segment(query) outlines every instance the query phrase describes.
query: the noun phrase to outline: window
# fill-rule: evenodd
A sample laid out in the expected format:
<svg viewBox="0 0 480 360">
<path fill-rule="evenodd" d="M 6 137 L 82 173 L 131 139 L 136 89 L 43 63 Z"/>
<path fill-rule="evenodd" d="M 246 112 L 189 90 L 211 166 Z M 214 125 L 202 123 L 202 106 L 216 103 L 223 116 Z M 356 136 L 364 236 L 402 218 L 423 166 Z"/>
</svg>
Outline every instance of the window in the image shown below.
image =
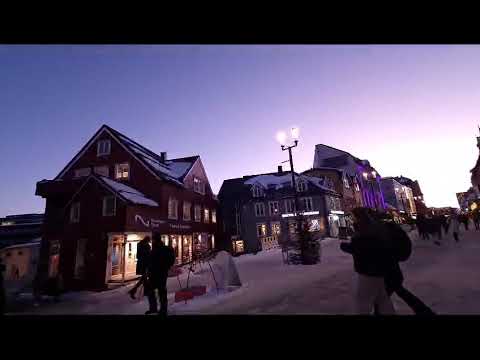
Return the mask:
<svg viewBox="0 0 480 360">
<path fill-rule="evenodd" d="M 278 201 L 271 201 L 273 202 L 269 202 L 269 208 L 270 214 L 271 216 L 278 215 L 279 213 L 279 205 Z"/>
<path fill-rule="evenodd" d="M 264 194 L 263 189 L 260 187 L 256 185 L 255 184 L 252 188 L 253 197 L 262 197 Z"/>
<path fill-rule="evenodd" d="M 80 218 L 80 202 L 76 202 L 71 205 L 70 212 L 70 222 L 73 223 L 78 223 Z"/>
<path fill-rule="evenodd" d="M 209 209 L 205 208 L 204 211 L 204 221 L 205 223 L 209 223 Z"/>
<path fill-rule="evenodd" d="M 259 217 L 260 216 L 265 216 L 265 207 L 264 203 L 255 203 L 255 216 Z"/>
<path fill-rule="evenodd" d="M 170 197 L 168 201 L 168 218 L 171 219 L 177 219 L 178 217 L 178 200 L 177 200 L 174 198 Z"/>
<path fill-rule="evenodd" d="M 191 219 L 191 204 L 190 202 L 184 201 L 183 204 L 183 220 L 186 221 L 190 221 Z"/>
<path fill-rule="evenodd" d="M 195 222 L 200 222 L 201 220 L 201 206 L 199 205 L 195 205 L 194 210 L 194 218 Z"/>
<path fill-rule="evenodd" d="M 244 252 L 244 244 L 243 240 L 235 240 L 237 241 L 232 241 L 232 245 L 233 247 L 234 253 L 240 253 Z"/>
<path fill-rule="evenodd" d="M 344 186 L 346 189 L 350 188 L 348 179 L 346 177 L 343 179 L 344 185 Z"/>
<path fill-rule="evenodd" d="M 203 181 L 195 177 L 194 178 L 194 191 L 201 194 L 205 194 L 205 185 Z"/>
<path fill-rule="evenodd" d="M 285 200 L 285 209 L 286 213 L 291 213 L 295 212 L 296 209 L 295 204 L 295 200 L 293 199 L 289 199 Z"/>
<path fill-rule="evenodd" d="M 104 165 L 106 166 L 97 166 L 94 168 L 94 172 L 99 175 L 106 177 L 110 176 L 109 175 L 109 170 L 108 166 Z"/>
<path fill-rule="evenodd" d="M 216 223 L 216 210 L 212 210 L 211 215 L 212 219 L 212 223 Z"/>
<path fill-rule="evenodd" d="M 307 189 L 307 185 L 305 181 L 303 181 L 301 180 L 297 182 L 297 191 L 300 192 L 305 192 Z"/>
<path fill-rule="evenodd" d="M 267 236 L 267 228 L 266 224 L 257 224 L 257 237 Z"/>
<path fill-rule="evenodd" d="M 303 210 L 306 211 L 312 211 L 313 209 L 313 207 L 312 198 L 308 197 L 310 198 L 302 198 L 300 199 L 301 203 L 303 206 Z"/>
<path fill-rule="evenodd" d="M 271 225 L 271 229 L 272 235 L 280 235 L 281 231 L 280 223 L 278 222 L 272 222 Z"/>
<path fill-rule="evenodd" d="M 116 211 L 116 200 L 114 196 L 107 196 L 103 198 L 103 210 L 102 212 L 103 216 L 114 216 Z"/>
<path fill-rule="evenodd" d="M 130 179 L 129 178 L 129 165 L 128 163 L 124 163 L 122 164 L 116 164 L 115 177 L 115 179 L 126 180 Z"/>
<path fill-rule="evenodd" d="M 109 155 L 110 154 L 111 146 L 110 140 L 99 140 L 97 144 L 97 156 Z"/>
<path fill-rule="evenodd" d="M 290 234 L 293 234 L 297 233 L 297 221 L 289 221 L 289 230 Z"/>
<path fill-rule="evenodd" d="M 82 168 L 80 169 L 76 169 L 74 172 L 74 178 L 78 178 L 88 176 L 90 175 L 91 169 L 89 168 Z"/>
</svg>

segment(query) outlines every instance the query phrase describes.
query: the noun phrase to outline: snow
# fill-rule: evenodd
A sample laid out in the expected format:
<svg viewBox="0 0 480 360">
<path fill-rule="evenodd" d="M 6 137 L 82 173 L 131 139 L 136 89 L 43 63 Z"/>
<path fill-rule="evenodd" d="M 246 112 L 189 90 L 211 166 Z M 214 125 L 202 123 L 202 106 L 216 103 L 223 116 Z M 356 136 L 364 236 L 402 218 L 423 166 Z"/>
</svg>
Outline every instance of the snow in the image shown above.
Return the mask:
<svg viewBox="0 0 480 360">
<path fill-rule="evenodd" d="M 274 185 L 277 190 L 282 188 L 285 186 L 291 186 L 291 173 L 284 175 L 275 175 L 271 174 L 263 175 L 256 176 L 244 182 L 245 185 L 252 185 L 257 184 L 261 186 L 266 189 L 270 186 Z M 294 174 L 296 182 L 300 179 L 312 184 L 324 190 L 333 191 L 332 189 L 323 185 L 323 178 L 312 177 L 310 176 Z"/>
<path fill-rule="evenodd" d="M 174 303 L 174 292 L 180 288 L 177 278 L 169 278 L 168 282 L 169 314 L 353 314 L 353 295 L 356 279 L 351 256 L 339 250 L 339 239 L 328 238 L 322 241 L 322 256 L 319 264 L 309 266 L 287 265 L 283 264 L 281 249 L 275 249 L 233 258 L 242 283 L 242 287 L 230 287 L 217 291 L 208 264 L 203 264 L 201 269 L 191 276 L 190 285 L 205 284 L 208 288 L 207 294 L 185 302 Z M 451 232 L 443 238 L 442 246 L 436 246 L 430 241 L 419 240 L 417 230 L 409 232 L 414 245 L 414 250 L 410 259 L 401 264 L 405 277 L 405 287 L 414 293 L 436 312 L 440 314 L 478 314 L 480 310 L 480 292 L 477 273 L 480 269 L 478 258 L 480 254 L 479 232 L 474 230 L 465 231 L 462 225 L 459 244 L 454 243 Z M 23 313 L 54 314 L 143 314 L 147 308 L 147 299 L 133 304 L 127 296 L 127 292 L 133 285 L 99 293 L 81 292 L 66 294 L 58 304 L 46 304 Z M 395 294 L 392 298 L 398 314 L 412 314 L 411 310 Z M 181 286 L 186 286 L 186 273 L 180 276 Z"/>
<path fill-rule="evenodd" d="M 100 176 L 100 179 L 117 192 L 123 197 L 128 200 L 135 204 L 147 205 L 155 207 L 158 206 L 158 203 L 148 198 L 143 194 L 137 190 L 131 187 L 121 183 L 115 181 L 106 177 Z"/>
</svg>

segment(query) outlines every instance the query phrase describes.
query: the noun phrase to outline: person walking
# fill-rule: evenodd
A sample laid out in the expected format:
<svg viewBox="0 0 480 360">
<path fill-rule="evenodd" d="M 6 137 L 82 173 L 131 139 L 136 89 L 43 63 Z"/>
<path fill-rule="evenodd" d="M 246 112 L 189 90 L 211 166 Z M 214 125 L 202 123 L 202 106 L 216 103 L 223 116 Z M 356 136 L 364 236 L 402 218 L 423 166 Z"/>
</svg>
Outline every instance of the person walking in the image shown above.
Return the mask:
<svg viewBox="0 0 480 360">
<path fill-rule="evenodd" d="M 475 227 L 476 230 L 480 230 L 480 212 L 477 207 L 472 214 L 472 217 Z"/>
<path fill-rule="evenodd" d="M 460 224 L 459 216 L 457 214 L 453 214 L 451 217 L 450 221 L 454 238 L 457 243 L 459 242 Z"/>
<path fill-rule="evenodd" d="M 467 214 L 463 214 L 461 215 L 460 216 L 460 220 L 464 225 L 466 231 L 468 231 L 469 227 L 469 219 Z"/>
<path fill-rule="evenodd" d="M 380 315 L 395 314 L 393 304 L 385 289 L 385 278 L 390 263 L 388 245 L 382 240 L 386 237 L 385 229 L 379 226 L 365 208 L 356 208 L 352 211 L 354 219 L 354 226 L 355 230 L 350 243 L 344 242 L 339 245 L 342 251 L 352 254 L 354 263 L 354 268 L 358 275 L 355 302 L 356 312 L 360 314 L 371 314 L 376 306 Z"/>
<path fill-rule="evenodd" d="M 167 296 L 167 283 L 168 273 L 170 269 L 174 264 L 175 260 L 175 253 L 173 248 L 164 244 L 161 240 L 160 234 L 154 233 L 152 240 L 152 249 L 149 260 L 147 271 L 147 292 L 149 304 L 149 309 L 146 314 L 158 313 L 160 315 L 166 316 L 167 314 L 168 301 Z M 156 294 L 154 293 L 157 289 L 160 303 L 160 311 L 158 311 Z"/>
<path fill-rule="evenodd" d="M 142 284 L 144 285 L 146 278 L 147 266 L 151 252 L 151 248 L 150 244 L 151 240 L 149 236 L 147 236 L 137 244 L 137 255 L 136 274 L 141 276 L 140 280 L 136 283 L 134 287 L 128 292 L 131 298 L 135 300 L 135 295 L 137 290 Z"/>
</svg>

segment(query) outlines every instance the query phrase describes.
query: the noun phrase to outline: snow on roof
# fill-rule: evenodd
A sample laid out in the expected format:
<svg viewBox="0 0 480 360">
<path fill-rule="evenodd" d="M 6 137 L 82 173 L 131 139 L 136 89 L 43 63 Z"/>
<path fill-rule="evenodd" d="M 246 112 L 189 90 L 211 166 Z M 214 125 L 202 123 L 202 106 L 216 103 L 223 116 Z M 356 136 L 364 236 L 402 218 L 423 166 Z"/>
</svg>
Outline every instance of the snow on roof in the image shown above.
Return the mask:
<svg viewBox="0 0 480 360">
<path fill-rule="evenodd" d="M 39 246 L 41 241 L 41 238 L 36 238 L 31 241 L 27 243 L 22 243 L 9 246 L 5 247 L 1 249 L 2 251 L 7 250 L 18 248 L 28 247 Z"/>
<path fill-rule="evenodd" d="M 151 206 L 158 206 L 158 203 L 148 198 L 143 194 L 137 190 L 131 187 L 108 178 L 107 177 L 99 176 L 100 179 L 121 196 L 126 199 L 132 202 L 132 203 Z"/>
<path fill-rule="evenodd" d="M 275 186 L 276 190 L 280 189 L 286 186 L 291 187 L 291 173 L 287 173 L 282 175 L 266 174 L 253 177 L 244 182 L 245 185 L 252 185 L 257 184 L 261 186 L 266 189 L 270 186 Z M 305 175 L 301 175 L 295 174 L 295 181 L 302 180 L 311 183 L 316 186 L 324 190 L 334 191 L 332 188 L 325 186 L 323 178 L 313 177 Z"/>
</svg>

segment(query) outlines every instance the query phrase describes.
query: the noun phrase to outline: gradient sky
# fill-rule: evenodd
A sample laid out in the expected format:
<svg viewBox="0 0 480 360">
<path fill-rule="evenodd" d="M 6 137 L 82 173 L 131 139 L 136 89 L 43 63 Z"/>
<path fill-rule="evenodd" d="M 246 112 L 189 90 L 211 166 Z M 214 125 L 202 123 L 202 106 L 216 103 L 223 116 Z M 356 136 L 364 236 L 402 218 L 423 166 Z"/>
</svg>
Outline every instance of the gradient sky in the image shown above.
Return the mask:
<svg viewBox="0 0 480 360">
<path fill-rule="evenodd" d="M 296 125 L 301 129 L 300 145 L 293 151 L 296 171 L 312 167 L 315 144 L 322 143 L 342 149 L 370 162 L 382 176 L 404 175 L 419 180 L 428 206 L 458 206 L 455 193 L 467 190 L 470 185 L 470 171 L 478 156 L 476 141 L 480 119 L 480 46 L 262 46 L 0 46 L 0 148 L 2 173 L 0 185 L 0 216 L 17 213 L 44 211 L 44 200 L 34 195 L 36 182 L 45 178 L 52 179 L 104 122 L 157 152 L 167 151 L 170 158 L 200 154 L 215 193 L 224 179 L 263 172 L 275 171 L 278 163 L 289 158 L 275 141 L 276 131 Z"/>
</svg>

